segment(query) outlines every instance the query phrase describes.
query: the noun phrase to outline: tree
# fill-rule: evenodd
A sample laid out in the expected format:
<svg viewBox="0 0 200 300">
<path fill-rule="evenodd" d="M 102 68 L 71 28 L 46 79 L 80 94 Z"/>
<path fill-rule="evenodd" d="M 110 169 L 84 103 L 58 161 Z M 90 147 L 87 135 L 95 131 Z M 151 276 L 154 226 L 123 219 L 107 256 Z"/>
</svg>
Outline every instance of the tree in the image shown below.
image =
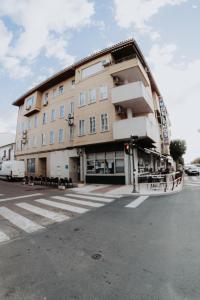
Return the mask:
<svg viewBox="0 0 200 300">
<path fill-rule="evenodd" d="M 170 144 L 170 154 L 175 162 L 176 162 L 176 167 L 179 163 L 182 164 L 183 164 L 183 157 L 181 157 L 185 154 L 186 150 L 186 144 L 185 140 L 175 139 L 177 140 L 172 140 Z"/>
<path fill-rule="evenodd" d="M 200 164 L 200 157 L 197 158 L 192 161 L 192 164 Z"/>
</svg>

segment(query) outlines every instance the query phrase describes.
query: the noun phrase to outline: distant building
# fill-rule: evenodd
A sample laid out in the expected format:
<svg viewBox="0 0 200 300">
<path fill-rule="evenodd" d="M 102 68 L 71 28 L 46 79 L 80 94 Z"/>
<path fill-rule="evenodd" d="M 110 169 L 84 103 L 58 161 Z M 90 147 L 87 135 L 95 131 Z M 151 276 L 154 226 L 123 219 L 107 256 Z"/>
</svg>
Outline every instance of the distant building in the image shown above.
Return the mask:
<svg viewBox="0 0 200 300">
<path fill-rule="evenodd" d="M 14 160 L 15 158 L 15 135 L 11 133 L 0 133 L 0 162 L 10 160 Z"/>
<path fill-rule="evenodd" d="M 138 136 L 138 147 L 134 151 L 135 171 L 139 174 L 156 170 L 161 166 L 163 159 L 162 155 L 168 155 L 170 138 L 167 111 L 156 83 L 142 53 L 134 39 L 130 39 L 117 44 L 85 58 L 51 77 L 27 92 L 12 104 L 19 107 L 16 138 L 16 159 L 25 161 L 27 175 L 55 177 L 71 177 L 73 181 L 82 181 L 90 183 L 127 184 L 131 183 L 133 173 L 132 160 L 124 150 L 124 144 L 129 140 L 131 135 Z"/>
</svg>

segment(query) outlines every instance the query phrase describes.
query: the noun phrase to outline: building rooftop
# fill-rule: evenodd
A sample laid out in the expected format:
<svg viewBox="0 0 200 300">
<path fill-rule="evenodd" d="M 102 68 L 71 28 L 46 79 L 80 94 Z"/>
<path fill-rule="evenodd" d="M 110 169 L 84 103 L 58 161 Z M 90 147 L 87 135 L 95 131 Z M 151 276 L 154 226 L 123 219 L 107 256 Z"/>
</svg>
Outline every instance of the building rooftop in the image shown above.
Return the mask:
<svg viewBox="0 0 200 300">
<path fill-rule="evenodd" d="M 148 65 L 138 45 L 134 39 L 129 39 L 106 48 L 100 51 L 90 55 L 76 62 L 72 65 L 60 71 L 55 74 L 29 90 L 24 94 L 13 102 L 13 105 L 18 106 L 22 105 L 23 104 L 26 97 L 27 97 L 36 91 L 44 92 L 44 91 L 53 86 L 75 75 L 75 69 L 83 65 L 84 64 L 89 62 L 100 57 L 109 53 L 116 53 L 116 51 L 120 50 L 124 51 L 128 53 L 131 51 L 137 55 L 141 62 L 143 66 L 147 71 L 153 90 L 157 92 L 158 96 L 162 96 L 161 95 Z"/>
<path fill-rule="evenodd" d="M 15 134 L 7 132 L 3 132 L 1 133 L 0 134 L 0 147 L 3 147 L 8 145 L 16 143 L 15 142 Z"/>
</svg>

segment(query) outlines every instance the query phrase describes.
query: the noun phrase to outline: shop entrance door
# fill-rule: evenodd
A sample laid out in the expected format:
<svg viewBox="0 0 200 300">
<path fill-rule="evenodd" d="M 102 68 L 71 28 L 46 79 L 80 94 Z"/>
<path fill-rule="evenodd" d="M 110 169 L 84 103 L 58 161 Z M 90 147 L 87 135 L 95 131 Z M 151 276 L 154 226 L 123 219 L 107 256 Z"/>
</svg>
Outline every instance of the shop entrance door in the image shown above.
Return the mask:
<svg viewBox="0 0 200 300">
<path fill-rule="evenodd" d="M 47 164 L 46 159 L 47 161 L 46 157 L 42 158 L 39 158 L 39 175 L 45 177 L 47 176 L 47 172 L 46 167 L 47 169 Z"/>
<path fill-rule="evenodd" d="M 80 158 L 78 157 L 72 157 L 74 158 L 69 158 L 69 178 L 73 179 L 72 180 L 72 182 L 80 182 Z"/>
</svg>

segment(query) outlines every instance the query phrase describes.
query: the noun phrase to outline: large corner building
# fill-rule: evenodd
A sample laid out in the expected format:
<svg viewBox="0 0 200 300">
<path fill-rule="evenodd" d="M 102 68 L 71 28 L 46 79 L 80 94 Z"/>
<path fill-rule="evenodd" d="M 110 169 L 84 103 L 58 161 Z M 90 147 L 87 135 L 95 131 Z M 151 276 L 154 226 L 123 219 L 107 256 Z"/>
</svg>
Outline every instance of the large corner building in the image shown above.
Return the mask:
<svg viewBox="0 0 200 300">
<path fill-rule="evenodd" d="M 55 177 L 71 177 L 74 182 L 125 184 L 131 183 L 132 177 L 132 159 L 124 151 L 124 144 L 129 140 L 131 135 L 138 136 L 138 148 L 134 150 L 134 166 L 138 174 L 154 170 L 160 167 L 162 161 L 162 157 L 169 154 L 169 128 L 167 112 L 159 90 L 141 51 L 135 41 L 131 39 L 117 44 L 87 57 L 49 78 L 45 81 L 28 91 L 12 104 L 19 107 L 16 138 L 16 159 L 25 161 L 27 175 Z"/>
</svg>

